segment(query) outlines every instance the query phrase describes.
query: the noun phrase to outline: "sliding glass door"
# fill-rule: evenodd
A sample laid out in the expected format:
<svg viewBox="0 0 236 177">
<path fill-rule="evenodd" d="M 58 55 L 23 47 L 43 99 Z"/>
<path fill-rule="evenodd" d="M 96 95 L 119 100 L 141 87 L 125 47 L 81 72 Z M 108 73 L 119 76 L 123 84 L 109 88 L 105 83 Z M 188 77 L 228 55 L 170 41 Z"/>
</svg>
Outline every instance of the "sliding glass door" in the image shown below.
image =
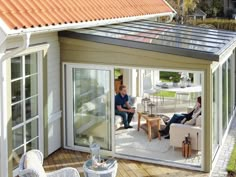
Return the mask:
<svg viewBox="0 0 236 177">
<path fill-rule="evenodd" d="M 234 114 L 235 96 L 235 63 L 234 58 L 235 60 L 235 54 L 233 53 L 227 60 L 222 63 L 214 70 L 213 75 L 213 88 L 212 117 L 213 115 L 212 124 L 212 131 L 213 137 L 212 135 L 213 150 L 212 148 L 213 158 L 214 158 L 216 154 L 218 149 L 222 144 L 225 136 L 228 130 L 230 123 L 231 120 Z"/>
<path fill-rule="evenodd" d="M 66 117 L 67 129 L 67 146 L 74 147 L 78 146 L 81 147 L 89 147 L 89 144 L 93 142 L 98 143 L 102 149 L 109 151 L 111 150 L 112 140 L 112 128 L 111 124 L 113 112 L 112 107 L 112 101 L 113 99 L 111 89 L 112 91 L 113 80 L 111 79 L 113 74 L 111 69 L 99 67 L 95 69 L 89 66 L 84 66 L 65 65 L 66 77 L 66 90 L 65 95 L 67 99 L 66 111 L 67 113 Z"/>
</svg>

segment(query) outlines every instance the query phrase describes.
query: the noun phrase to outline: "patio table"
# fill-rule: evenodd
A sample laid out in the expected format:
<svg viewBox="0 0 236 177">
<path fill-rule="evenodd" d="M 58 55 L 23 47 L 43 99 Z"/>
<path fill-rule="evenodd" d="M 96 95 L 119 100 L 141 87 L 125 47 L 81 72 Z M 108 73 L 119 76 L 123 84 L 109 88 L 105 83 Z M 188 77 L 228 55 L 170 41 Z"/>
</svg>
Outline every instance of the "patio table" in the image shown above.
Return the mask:
<svg viewBox="0 0 236 177">
<path fill-rule="evenodd" d="M 169 84 L 168 83 L 168 88 L 164 88 L 160 85 L 162 84 L 158 84 L 157 83 L 156 88 L 162 91 L 169 91 L 179 93 L 198 93 L 202 91 L 202 89 L 201 85 L 191 85 L 193 86 L 183 88 L 179 87 L 174 87 L 173 85 Z"/>
<path fill-rule="evenodd" d="M 182 95 L 188 95 L 188 96 L 192 93 L 201 93 L 202 91 L 202 86 L 200 85 L 193 85 L 189 87 L 186 87 L 182 88 L 178 86 L 176 87 L 175 88 L 172 84 L 168 83 L 168 84 L 166 83 L 168 87 L 166 88 L 167 87 L 162 87 L 162 84 L 164 84 L 164 83 L 160 83 L 156 85 L 157 86 L 155 87 L 161 91 L 166 91 L 175 92 L 176 94 L 176 102 L 177 102 L 178 97 Z"/>
<path fill-rule="evenodd" d="M 138 129 L 137 129 L 139 132 L 140 128 L 140 124 L 141 118 L 144 118 L 146 121 L 148 128 L 148 138 L 150 142 L 152 138 L 151 137 L 151 127 L 152 129 L 151 123 L 155 121 L 157 122 L 157 127 L 156 127 L 158 130 L 158 137 L 160 141 L 161 139 L 161 137 L 159 132 L 160 128 L 160 124 L 161 118 L 159 115 L 157 115 L 154 117 L 150 117 L 149 115 L 140 113 L 139 111 L 138 114 Z"/>
</svg>

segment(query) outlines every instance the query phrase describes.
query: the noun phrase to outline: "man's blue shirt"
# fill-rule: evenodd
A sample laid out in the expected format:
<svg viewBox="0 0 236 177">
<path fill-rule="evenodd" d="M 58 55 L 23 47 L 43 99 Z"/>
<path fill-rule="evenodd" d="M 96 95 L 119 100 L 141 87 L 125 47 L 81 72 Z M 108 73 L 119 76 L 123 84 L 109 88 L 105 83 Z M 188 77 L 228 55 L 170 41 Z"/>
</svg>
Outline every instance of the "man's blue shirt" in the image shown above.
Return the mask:
<svg viewBox="0 0 236 177">
<path fill-rule="evenodd" d="M 125 95 L 123 98 L 120 93 L 116 95 L 115 98 L 115 109 L 117 109 L 117 106 L 121 106 L 123 109 L 126 105 L 125 104 L 128 100 L 128 95 Z"/>
</svg>

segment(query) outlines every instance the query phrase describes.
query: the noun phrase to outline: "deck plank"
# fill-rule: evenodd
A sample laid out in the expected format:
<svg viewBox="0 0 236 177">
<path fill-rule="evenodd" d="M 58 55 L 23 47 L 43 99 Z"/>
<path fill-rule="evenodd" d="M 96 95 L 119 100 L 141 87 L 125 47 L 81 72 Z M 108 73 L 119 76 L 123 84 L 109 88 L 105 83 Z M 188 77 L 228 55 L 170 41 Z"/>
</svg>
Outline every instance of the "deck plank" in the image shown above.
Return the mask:
<svg viewBox="0 0 236 177">
<path fill-rule="evenodd" d="M 118 166 L 117 177 L 159 177 L 157 176 L 164 177 L 176 177 L 177 173 L 179 177 L 191 176 L 196 177 L 207 177 L 210 175 L 207 173 L 205 173 L 175 168 L 159 165 L 152 164 L 129 160 L 121 159 L 117 159 L 118 163 Z M 84 177 L 83 170 L 83 165 L 85 161 L 89 159 L 89 155 L 90 154 L 81 152 L 64 149 L 59 149 L 44 160 L 44 168 L 46 172 L 54 171 L 65 167 L 73 167 L 77 169 L 82 177 Z"/>
</svg>

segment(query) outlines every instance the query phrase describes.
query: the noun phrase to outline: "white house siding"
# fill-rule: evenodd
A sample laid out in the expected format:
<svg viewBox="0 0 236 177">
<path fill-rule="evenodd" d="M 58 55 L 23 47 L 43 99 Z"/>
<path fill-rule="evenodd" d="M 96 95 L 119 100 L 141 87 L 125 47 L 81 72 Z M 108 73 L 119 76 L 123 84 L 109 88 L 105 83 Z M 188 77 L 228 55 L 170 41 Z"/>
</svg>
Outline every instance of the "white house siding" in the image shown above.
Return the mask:
<svg viewBox="0 0 236 177">
<path fill-rule="evenodd" d="M 47 43 L 50 45 L 48 51 L 47 55 L 48 63 L 48 69 L 47 67 L 48 73 L 48 153 L 50 154 L 56 150 L 57 149 L 61 147 L 61 117 L 60 94 L 60 50 L 57 33 L 46 33 L 44 34 L 32 35 L 30 41 L 30 45 L 34 44 L 38 44 Z M 8 40 L 7 43 L 7 48 L 10 48 L 19 47 L 19 43 L 22 43 L 22 38 L 17 37 L 19 38 L 13 38 Z"/>
</svg>

